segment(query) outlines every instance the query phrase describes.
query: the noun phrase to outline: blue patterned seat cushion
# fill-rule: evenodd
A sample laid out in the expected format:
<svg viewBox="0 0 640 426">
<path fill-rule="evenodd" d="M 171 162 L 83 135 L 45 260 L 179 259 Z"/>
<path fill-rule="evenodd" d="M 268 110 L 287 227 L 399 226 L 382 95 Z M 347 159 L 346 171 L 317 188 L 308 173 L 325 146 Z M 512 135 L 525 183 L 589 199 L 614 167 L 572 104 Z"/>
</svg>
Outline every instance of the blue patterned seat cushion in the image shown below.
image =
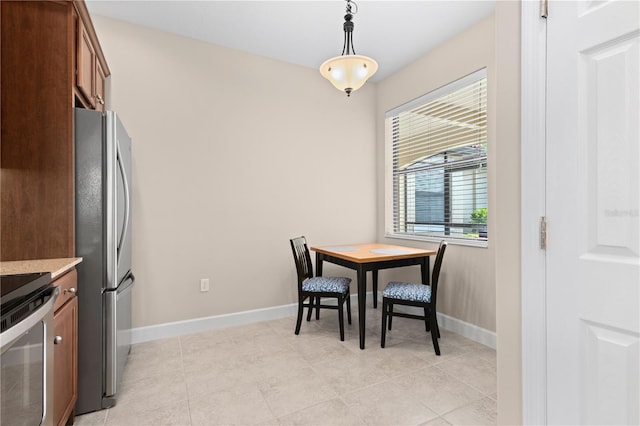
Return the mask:
<svg viewBox="0 0 640 426">
<path fill-rule="evenodd" d="M 322 276 L 318 277 L 313 277 L 308 279 L 303 283 L 302 288 L 303 291 L 312 292 L 323 292 L 344 293 L 348 290 L 351 280 L 350 278 L 340 277 L 327 277 Z"/>
<path fill-rule="evenodd" d="M 427 285 L 402 282 L 390 282 L 383 291 L 383 297 L 411 301 L 429 303 L 431 298 L 431 287 Z"/>
</svg>

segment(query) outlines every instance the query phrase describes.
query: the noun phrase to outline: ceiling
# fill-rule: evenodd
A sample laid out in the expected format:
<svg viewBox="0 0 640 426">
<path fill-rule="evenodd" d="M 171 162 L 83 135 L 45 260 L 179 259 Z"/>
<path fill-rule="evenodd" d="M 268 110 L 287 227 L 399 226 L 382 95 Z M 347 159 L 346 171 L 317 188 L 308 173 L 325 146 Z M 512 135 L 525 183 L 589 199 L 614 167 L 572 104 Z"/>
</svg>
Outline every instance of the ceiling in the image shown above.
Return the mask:
<svg viewBox="0 0 640 426">
<path fill-rule="evenodd" d="M 233 1 L 123 0 L 85 0 L 91 14 L 104 16 L 209 42 L 215 44 L 311 68 L 318 68 L 325 59 L 341 54 L 344 34 L 342 28 L 346 5 L 344 0 L 253 1 L 237 0 Z M 412 62 L 453 36 L 493 13 L 495 4 L 494 0 L 397 1 L 361 0 L 356 2 L 359 9 L 353 19 L 355 26 L 353 36 L 355 52 L 374 58 L 379 64 L 378 73 L 370 80 L 379 81 Z"/>
</svg>

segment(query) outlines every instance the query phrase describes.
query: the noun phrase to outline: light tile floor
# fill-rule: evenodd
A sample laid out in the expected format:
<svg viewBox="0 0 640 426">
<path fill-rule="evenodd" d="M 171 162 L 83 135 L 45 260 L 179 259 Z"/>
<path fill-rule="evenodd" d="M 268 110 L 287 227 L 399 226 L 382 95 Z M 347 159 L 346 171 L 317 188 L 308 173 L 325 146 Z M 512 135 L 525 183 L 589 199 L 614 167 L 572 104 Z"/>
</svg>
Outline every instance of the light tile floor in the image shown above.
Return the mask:
<svg viewBox="0 0 640 426">
<path fill-rule="evenodd" d="M 336 312 L 323 310 L 320 321 L 303 322 L 300 334 L 294 335 L 295 317 L 217 330 L 134 345 L 125 370 L 118 404 L 113 408 L 76 417 L 76 425 L 347 425 L 496 425 L 496 355 L 494 350 L 445 330 L 441 330 L 441 357 L 435 356 L 430 337 L 421 321 L 402 318 L 393 318 L 393 330 L 387 333 L 386 349 L 380 348 L 381 309 L 367 309 L 366 350 L 359 350 L 357 314 L 352 325 L 345 324 L 345 342 L 340 342 Z"/>
</svg>

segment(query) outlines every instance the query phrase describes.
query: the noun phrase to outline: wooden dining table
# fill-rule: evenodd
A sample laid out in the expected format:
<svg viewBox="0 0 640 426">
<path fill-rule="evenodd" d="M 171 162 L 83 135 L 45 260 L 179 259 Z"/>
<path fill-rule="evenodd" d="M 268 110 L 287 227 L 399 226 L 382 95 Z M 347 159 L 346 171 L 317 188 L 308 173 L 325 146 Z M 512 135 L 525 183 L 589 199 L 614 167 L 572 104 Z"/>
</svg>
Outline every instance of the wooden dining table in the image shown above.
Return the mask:
<svg viewBox="0 0 640 426">
<path fill-rule="evenodd" d="M 323 262 L 333 263 L 356 271 L 357 275 L 359 333 L 360 350 L 365 348 L 366 302 L 366 271 L 372 271 L 373 295 L 373 306 L 377 309 L 377 289 L 378 271 L 384 269 L 416 265 L 421 265 L 421 283 L 429 284 L 430 256 L 435 255 L 437 250 L 427 250 L 395 245 L 372 243 L 354 244 L 310 247 L 316 254 L 316 276 L 322 276 Z"/>
</svg>

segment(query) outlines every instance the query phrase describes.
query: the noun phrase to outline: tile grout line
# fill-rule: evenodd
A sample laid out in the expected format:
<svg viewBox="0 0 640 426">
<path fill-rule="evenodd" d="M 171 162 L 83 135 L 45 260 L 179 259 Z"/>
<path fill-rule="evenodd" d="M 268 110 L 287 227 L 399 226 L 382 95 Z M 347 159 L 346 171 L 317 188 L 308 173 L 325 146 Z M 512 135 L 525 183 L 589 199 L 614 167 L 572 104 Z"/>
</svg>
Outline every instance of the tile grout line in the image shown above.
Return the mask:
<svg viewBox="0 0 640 426">
<path fill-rule="evenodd" d="M 448 415 L 456 411 L 463 409 L 472 405 L 478 403 L 478 402 L 488 398 L 491 399 L 488 395 L 483 395 L 483 396 L 477 399 L 468 402 L 446 412 L 438 416 L 440 417 L 454 426 L 457 426 L 454 424 L 449 422 L 449 420 L 445 419 L 444 416 Z M 465 425 L 459 425 L 462 426 L 467 426 Z"/>
<path fill-rule="evenodd" d="M 183 381 L 185 389 L 185 393 L 187 398 L 187 408 L 189 416 L 189 425 L 193 425 L 193 422 L 191 414 L 191 404 L 190 397 L 185 374 L 184 357 L 182 345 L 182 337 L 178 337 L 178 343 L 180 354 L 180 363 Z"/>
<path fill-rule="evenodd" d="M 452 374 L 441 368 L 439 363 L 433 366 L 437 368 L 442 372 L 448 375 L 462 383 L 472 388 L 482 394 L 483 397 L 489 397 L 497 392 L 497 388 L 495 391 L 487 392 L 481 389 L 472 383 L 467 382 L 467 381 Z M 480 361 L 486 364 L 490 364 L 490 362 L 480 358 L 479 362 Z"/>
<path fill-rule="evenodd" d="M 327 370 L 322 368 L 327 363 L 332 364 L 335 362 L 330 360 L 334 358 L 339 362 L 359 363 L 361 361 L 367 361 L 367 359 L 359 357 L 369 355 L 364 353 L 357 348 L 357 334 L 355 330 L 350 330 L 349 336 L 345 335 L 347 341 L 342 343 L 341 348 L 336 347 L 337 352 L 328 351 L 324 356 L 317 352 L 309 352 L 310 347 L 304 348 L 308 345 L 318 345 L 325 348 L 324 341 L 335 337 L 333 327 L 328 326 L 325 317 L 325 321 L 305 323 L 306 333 L 291 340 L 289 334 L 293 335 L 293 323 L 285 321 L 271 322 L 268 323 L 268 329 L 274 334 L 272 338 L 281 339 L 279 349 L 285 353 L 292 352 L 296 353 L 304 363 L 299 365 L 305 365 L 323 380 L 323 383 L 327 383 L 332 391 L 333 395 L 326 394 L 329 398 L 323 402 L 317 402 L 308 407 L 295 409 L 296 406 L 287 407 L 287 414 L 277 417 L 274 411 L 279 409 L 279 405 L 273 407 L 267 402 L 264 389 L 258 388 L 269 412 L 276 423 L 282 423 L 282 419 L 293 414 L 298 413 L 298 418 L 306 410 L 331 400 L 338 401 L 351 411 L 354 405 L 347 404 L 347 396 L 355 392 L 361 392 L 365 389 L 369 389 L 375 386 L 384 386 L 384 383 L 396 380 L 400 377 L 413 374 L 409 372 L 402 372 L 404 369 L 397 366 L 379 370 L 375 367 L 379 364 L 385 365 L 384 360 L 388 358 L 386 354 L 381 353 L 375 354 L 373 358 L 368 361 L 373 361 L 373 369 L 375 374 L 368 376 L 367 382 L 363 387 L 361 381 L 353 382 L 349 381 L 346 385 L 345 389 L 354 388 L 345 392 L 339 391 L 331 385 L 331 377 L 326 377 L 322 372 Z M 435 367 L 435 370 L 440 372 L 448 377 L 453 381 L 463 384 L 481 395 L 442 414 L 439 414 L 428 405 L 423 403 L 429 409 L 434 412 L 435 417 L 426 421 L 426 423 L 439 419 L 448 424 L 449 422 L 444 416 L 478 403 L 483 400 L 495 402 L 491 395 L 495 395 L 495 391 L 487 393 L 474 385 L 473 374 L 469 375 L 465 381 L 444 369 L 447 367 L 444 363 L 452 360 L 458 360 L 468 354 L 472 354 L 472 358 L 471 362 L 481 362 L 483 366 L 491 367 L 493 365 L 488 352 L 486 354 L 471 345 L 465 345 L 466 339 L 452 339 L 451 346 L 451 350 L 455 355 L 447 354 L 440 360 L 433 360 L 431 356 L 426 358 L 419 347 L 412 345 L 398 353 L 390 354 L 389 357 L 402 356 L 402 354 L 406 352 L 408 356 L 412 354 L 418 357 L 424 362 L 429 364 L 422 364 L 420 370 Z M 179 337 L 178 339 L 178 347 L 180 358 L 180 369 L 186 395 L 187 399 L 187 406 L 189 417 L 188 423 L 193 426 L 195 425 L 194 421 L 192 416 L 197 413 L 192 411 L 192 402 L 186 374 L 186 362 L 191 358 L 187 356 L 190 341 Z M 241 342 L 247 339 L 251 339 L 253 335 L 264 333 L 259 330 L 250 330 L 246 329 L 243 333 L 247 333 L 247 335 L 241 334 L 232 339 L 235 343 L 236 339 Z M 376 340 L 380 336 L 372 329 L 368 327 L 367 332 L 374 335 L 368 337 L 369 346 L 371 346 L 370 351 L 376 351 Z M 401 343 L 404 341 L 411 342 L 416 340 L 414 336 L 401 333 L 397 333 Z M 112 418 L 116 419 L 108 409 L 101 424 L 106 426 Z M 476 382 L 481 387 L 488 388 L 482 385 L 488 382 L 484 380 L 483 375 L 479 375 L 480 380 Z M 352 419 L 354 420 L 358 419 L 362 422 L 365 421 L 360 413 Z M 295 411 L 288 412 L 291 407 Z M 470 413 L 464 412 L 465 417 Z M 373 319 L 373 313 L 372 313 L 370 318 Z M 244 327 L 239 324 L 238 328 Z M 271 344 L 265 347 L 270 348 Z M 489 403 L 482 403 L 486 406 Z M 388 345 L 390 350 L 392 345 Z M 411 355 L 409 358 L 414 359 Z M 268 368 L 267 364 L 264 368 Z M 471 383 L 467 382 L 468 379 Z"/>
</svg>

